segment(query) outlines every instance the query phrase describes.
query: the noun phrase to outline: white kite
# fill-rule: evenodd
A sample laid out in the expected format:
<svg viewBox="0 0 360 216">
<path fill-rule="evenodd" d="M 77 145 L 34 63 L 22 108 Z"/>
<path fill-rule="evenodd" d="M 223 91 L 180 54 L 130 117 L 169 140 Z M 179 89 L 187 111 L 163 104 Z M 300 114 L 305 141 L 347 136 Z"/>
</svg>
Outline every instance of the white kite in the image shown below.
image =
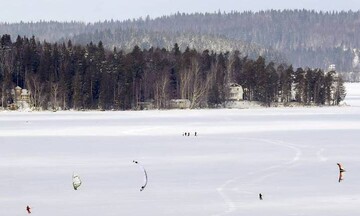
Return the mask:
<svg viewBox="0 0 360 216">
<path fill-rule="evenodd" d="M 80 186 L 82 183 L 81 179 L 80 179 L 79 175 L 73 173 L 72 179 L 73 183 L 73 186 L 74 190 L 77 190 Z"/>
</svg>

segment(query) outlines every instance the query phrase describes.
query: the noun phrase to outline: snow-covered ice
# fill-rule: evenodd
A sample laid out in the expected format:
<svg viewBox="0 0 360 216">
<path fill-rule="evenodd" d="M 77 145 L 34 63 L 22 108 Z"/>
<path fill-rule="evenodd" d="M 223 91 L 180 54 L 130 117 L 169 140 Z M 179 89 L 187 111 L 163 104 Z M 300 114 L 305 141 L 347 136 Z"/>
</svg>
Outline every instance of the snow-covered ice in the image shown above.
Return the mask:
<svg viewBox="0 0 360 216">
<path fill-rule="evenodd" d="M 96 112 L 0 112 L 0 216 L 17 216 L 26 215 L 25 205 L 33 206 L 33 215 L 46 216 L 66 216 L 70 215 L 91 216 L 116 216 L 120 215 L 139 216 L 220 216 L 224 215 L 269 216 L 354 216 L 360 214 L 360 144 L 360 84 L 348 84 L 347 106 L 311 108 L 282 108 L 198 110 Z M 139 160 L 148 172 L 149 182 L 144 191 L 139 192 L 144 180 L 144 174 L 133 162 Z M 81 176 L 83 183 L 76 192 L 72 186 L 72 176 L 74 172 Z M 344 180 L 339 183 L 337 162 L 341 162 L 346 170 Z M 181 136 L 185 132 L 192 132 L 190 137 Z M 258 200 L 258 193 L 263 193 L 263 201 Z M 194 136 L 196 130 L 199 136 Z"/>
</svg>

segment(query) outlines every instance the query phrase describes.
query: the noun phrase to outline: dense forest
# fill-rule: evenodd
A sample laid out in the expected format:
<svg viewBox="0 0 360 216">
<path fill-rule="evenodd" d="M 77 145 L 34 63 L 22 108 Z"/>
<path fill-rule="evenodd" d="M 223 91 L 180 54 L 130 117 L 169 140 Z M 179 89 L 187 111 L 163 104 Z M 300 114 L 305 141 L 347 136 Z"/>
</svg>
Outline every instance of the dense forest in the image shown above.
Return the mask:
<svg viewBox="0 0 360 216">
<path fill-rule="evenodd" d="M 125 53 L 121 50 L 106 50 L 102 42 L 96 44 L 90 43 L 85 46 L 75 45 L 70 41 L 63 43 L 54 43 L 40 42 L 34 37 L 29 38 L 18 36 L 13 42 L 10 35 L 2 35 L 0 43 L 0 86 L 1 106 L 6 107 L 13 102 L 11 90 L 18 86 L 30 90 L 31 106 L 40 109 L 138 109 L 140 102 L 152 101 L 157 109 L 168 108 L 170 99 L 188 99 L 191 103 L 190 108 L 219 107 L 227 100 L 229 92 L 228 84 L 234 82 L 243 86 L 245 99 L 251 101 L 259 101 L 269 106 L 274 102 L 286 103 L 296 101 L 303 104 L 330 105 L 335 105 L 344 99 L 345 91 L 342 80 L 333 72 L 326 73 L 319 69 L 299 68 L 295 70 L 291 65 L 279 64 L 272 62 L 268 62 L 261 56 L 256 59 L 241 56 L 239 51 L 217 53 L 209 50 L 199 51 L 187 48 L 182 52 L 176 43 L 170 50 L 157 48 L 141 49 L 136 45 L 130 52 Z"/>
<path fill-rule="evenodd" d="M 176 42 L 183 53 L 187 46 L 191 49 L 221 52 L 239 50 L 243 57 L 248 56 L 255 60 L 259 54 L 269 61 L 282 62 L 286 61 L 297 67 L 321 68 L 326 71 L 330 64 L 335 64 L 338 72 L 359 72 L 359 56 L 360 40 L 358 36 L 360 32 L 360 12 L 320 12 L 305 10 L 269 10 L 259 12 L 199 13 L 190 14 L 178 13 L 153 19 L 149 17 L 141 18 L 135 20 L 113 21 L 115 20 L 93 23 L 71 22 L 65 23 L 58 22 L 12 23 L 0 23 L 0 34 L 9 34 L 15 39 L 17 35 L 30 37 L 34 35 L 42 41 L 63 43 L 70 40 L 75 44 L 79 44 L 85 46 L 91 42 L 98 43 L 101 39 L 104 47 L 112 50 L 115 47 L 126 52 L 130 52 L 136 44 L 142 49 L 153 47 L 165 48 L 169 51 Z"/>
</svg>

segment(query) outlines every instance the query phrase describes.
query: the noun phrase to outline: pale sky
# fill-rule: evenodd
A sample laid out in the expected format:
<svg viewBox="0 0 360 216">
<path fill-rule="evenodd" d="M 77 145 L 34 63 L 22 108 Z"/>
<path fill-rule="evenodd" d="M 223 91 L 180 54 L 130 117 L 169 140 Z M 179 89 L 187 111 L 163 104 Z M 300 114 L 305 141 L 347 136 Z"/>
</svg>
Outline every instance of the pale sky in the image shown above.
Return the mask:
<svg viewBox="0 0 360 216">
<path fill-rule="evenodd" d="M 92 22 L 114 19 L 115 20 L 123 20 L 149 16 L 152 18 L 164 15 L 170 15 L 179 11 L 188 13 L 197 12 L 231 11 L 232 10 L 240 11 L 249 10 L 256 11 L 270 9 L 311 9 L 327 11 L 332 11 L 351 10 L 356 11 L 360 10 L 360 0 L 0 0 L 0 22 L 38 21 L 43 20 L 69 21 L 73 20 L 77 21 Z"/>
</svg>

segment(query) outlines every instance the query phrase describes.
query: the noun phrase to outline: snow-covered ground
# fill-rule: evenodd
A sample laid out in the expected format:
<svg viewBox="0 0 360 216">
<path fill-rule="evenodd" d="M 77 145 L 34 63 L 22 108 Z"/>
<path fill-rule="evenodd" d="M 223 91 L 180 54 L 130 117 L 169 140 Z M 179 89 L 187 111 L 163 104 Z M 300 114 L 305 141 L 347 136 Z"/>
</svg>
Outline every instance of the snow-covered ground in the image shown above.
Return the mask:
<svg viewBox="0 0 360 216">
<path fill-rule="evenodd" d="M 0 112 L 0 216 L 17 216 L 26 215 L 25 205 L 33 207 L 32 215 L 47 216 L 116 216 L 120 215 L 137 216 L 233 216 L 237 215 L 256 216 L 354 216 L 360 214 L 360 144 L 360 84 L 347 84 L 348 92 L 346 104 L 351 106 L 311 108 L 269 108 L 238 110 L 186 110 L 122 112 L 30 112 Z M 140 161 L 148 172 L 149 182 L 144 191 L 140 192 L 144 174 L 132 160 Z M 73 172 L 78 173 L 84 182 L 77 191 L 73 191 L 71 179 Z M 341 162 L 347 170 L 343 181 L 339 183 L 336 162 Z M 183 132 L 192 132 L 190 137 L 182 136 Z M 258 200 L 258 193 L 263 193 L 263 201 Z M 194 136 L 196 130 L 199 136 Z"/>
</svg>

